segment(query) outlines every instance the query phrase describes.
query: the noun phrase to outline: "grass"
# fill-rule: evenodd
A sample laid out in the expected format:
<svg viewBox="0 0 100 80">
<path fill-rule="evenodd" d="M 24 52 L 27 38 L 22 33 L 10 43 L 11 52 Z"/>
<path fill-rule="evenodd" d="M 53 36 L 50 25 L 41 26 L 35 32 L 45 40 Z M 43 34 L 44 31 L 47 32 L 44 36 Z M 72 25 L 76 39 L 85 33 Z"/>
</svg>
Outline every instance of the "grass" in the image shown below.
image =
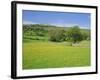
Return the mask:
<svg viewBox="0 0 100 80">
<path fill-rule="evenodd" d="M 80 42 L 80 44 L 76 46 L 69 46 L 68 47 L 67 42 L 62 42 L 58 43 L 56 42 L 40 41 L 36 41 L 35 40 L 28 42 L 24 42 L 23 45 L 23 69 L 34 69 L 38 68 L 36 69 L 43 68 L 52 68 L 67 67 L 75 67 L 86 66 L 90 66 L 90 54 L 89 41 L 84 41 Z"/>
</svg>

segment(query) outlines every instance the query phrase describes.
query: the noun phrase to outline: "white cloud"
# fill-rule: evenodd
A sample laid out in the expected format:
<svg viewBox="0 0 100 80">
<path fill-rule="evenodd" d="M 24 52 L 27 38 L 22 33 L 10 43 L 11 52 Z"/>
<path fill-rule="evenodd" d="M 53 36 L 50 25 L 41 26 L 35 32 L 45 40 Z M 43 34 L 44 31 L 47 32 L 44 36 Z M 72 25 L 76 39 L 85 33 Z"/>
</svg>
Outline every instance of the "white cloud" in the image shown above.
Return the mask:
<svg viewBox="0 0 100 80">
<path fill-rule="evenodd" d="M 23 24 L 38 24 L 30 21 L 23 21 Z"/>
<path fill-rule="evenodd" d="M 78 26 L 82 29 L 89 29 L 91 28 L 85 25 L 81 26 L 83 25 L 77 24 L 66 24 L 66 27 Z"/>
<path fill-rule="evenodd" d="M 60 27 L 69 27 L 78 26 L 82 29 L 90 29 L 90 27 L 86 26 L 87 25 L 82 26 L 78 24 L 63 24 L 59 23 L 55 24 L 56 23 L 50 25 L 54 25 Z"/>
</svg>

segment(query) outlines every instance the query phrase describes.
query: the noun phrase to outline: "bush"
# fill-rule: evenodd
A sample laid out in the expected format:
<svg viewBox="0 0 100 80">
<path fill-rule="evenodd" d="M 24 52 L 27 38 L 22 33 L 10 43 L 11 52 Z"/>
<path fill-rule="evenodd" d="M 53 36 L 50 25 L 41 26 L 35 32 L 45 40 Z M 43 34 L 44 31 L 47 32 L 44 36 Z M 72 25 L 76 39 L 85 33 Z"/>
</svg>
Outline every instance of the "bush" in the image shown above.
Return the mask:
<svg viewBox="0 0 100 80">
<path fill-rule="evenodd" d="M 49 31 L 50 41 L 59 42 L 64 41 L 66 37 L 65 32 L 64 30 L 57 29 L 55 30 L 51 30 Z"/>
<path fill-rule="evenodd" d="M 84 40 L 90 40 L 90 33 L 86 32 L 82 32 L 83 41 Z"/>
<path fill-rule="evenodd" d="M 46 35 L 42 32 L 36 32 L 36 35 L 39 36 L 44 36 Z"/>
</svg>

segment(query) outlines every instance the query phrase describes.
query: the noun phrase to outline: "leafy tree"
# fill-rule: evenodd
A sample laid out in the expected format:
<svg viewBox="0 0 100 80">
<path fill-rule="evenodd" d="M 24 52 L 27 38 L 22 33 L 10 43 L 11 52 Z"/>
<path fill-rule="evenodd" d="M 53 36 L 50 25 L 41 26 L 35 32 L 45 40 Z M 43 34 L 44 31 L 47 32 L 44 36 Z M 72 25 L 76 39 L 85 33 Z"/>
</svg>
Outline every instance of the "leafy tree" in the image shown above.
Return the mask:
<svg viewBox="0 0 100 80">
<path fill-rule="evenodd" d="M 84 40 L 90 40 L 90 32 L 89 31 L 87 32 L 83 31 L 85 32 L 82 32 L 83 41 Z"/>
<path fill-rule="evenodd" d="M 64 41 L 66 37 L 65 32 L 64 30 L 57 29 L 55 30 L 51 30 L 49 31 L 50 41 L 59 42 Z"/>
<path fill-rule="evenodd" d="M 82 40 L 82 35 L 79 27 L 78 26 L 73 26 L 75 27 L 71 27 L 69 30 L 68 28 L 67 35 L 67 40 L 73 43 L 76 43 Z"/>
</svg>

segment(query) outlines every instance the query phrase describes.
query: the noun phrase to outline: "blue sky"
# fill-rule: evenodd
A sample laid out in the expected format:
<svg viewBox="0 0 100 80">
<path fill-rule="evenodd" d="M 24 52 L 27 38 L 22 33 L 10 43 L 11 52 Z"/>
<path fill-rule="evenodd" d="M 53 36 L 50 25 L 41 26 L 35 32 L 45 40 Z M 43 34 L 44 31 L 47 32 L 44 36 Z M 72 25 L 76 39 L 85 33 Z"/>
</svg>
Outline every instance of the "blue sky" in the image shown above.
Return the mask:
<svg viewBox="0 0 100 80">
<path fill-rule="evenodd" d="M 88 13 L 75 13 L 71 12 L 73 13 L 69 12 L 59 12 L 45 11 L 39 11 L 27 10 L 23 10 L 22 16 L 23 22 L 23 24 L 46 24 L 55 25 L 63 27 L 71 27 L 77 25 L 81 27 L 79 28 L 84 28 L 89 29 L 90 28 L 90 24 L 91 20 L 90 22 L 91 18 L 90 20 L 90 14 Z"/>
</svg>

